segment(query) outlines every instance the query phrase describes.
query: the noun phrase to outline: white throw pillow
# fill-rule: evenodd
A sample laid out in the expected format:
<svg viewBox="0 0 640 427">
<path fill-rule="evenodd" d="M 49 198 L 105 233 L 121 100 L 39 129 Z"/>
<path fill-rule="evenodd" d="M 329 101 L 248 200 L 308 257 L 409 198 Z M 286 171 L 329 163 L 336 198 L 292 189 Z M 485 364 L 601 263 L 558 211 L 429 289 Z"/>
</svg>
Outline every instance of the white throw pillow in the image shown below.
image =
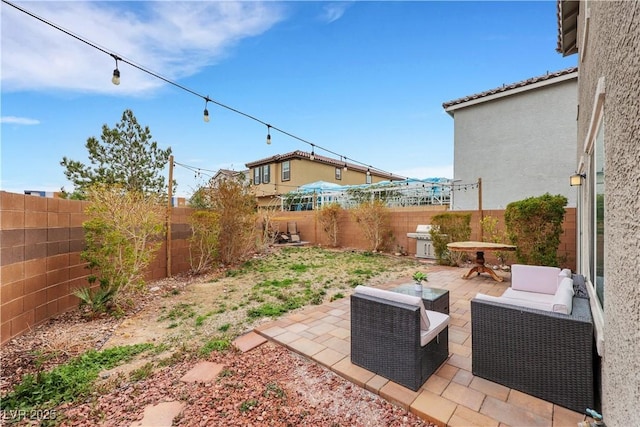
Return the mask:
<svg viewBox="0 0 640 427">
<path fill-rule="evenodd" d="M 572 279 L 564 278 L 561 282 L 555 295 L 553 300 L 552 307 L 552 311 L 555 312 L 570 315 L 572 311 L 572 302 L 574 294 L 573 285 Z"/>
<path fill-rule="evenodd" d="M 543 293 L 553 295 L 556 293 L 558 285 L 558 275 L 561 271 L 560 268 L 555 267 L 512 264 L 511 271 L 512 282 L 511 287 L 515 290 Z"/>
</svg>

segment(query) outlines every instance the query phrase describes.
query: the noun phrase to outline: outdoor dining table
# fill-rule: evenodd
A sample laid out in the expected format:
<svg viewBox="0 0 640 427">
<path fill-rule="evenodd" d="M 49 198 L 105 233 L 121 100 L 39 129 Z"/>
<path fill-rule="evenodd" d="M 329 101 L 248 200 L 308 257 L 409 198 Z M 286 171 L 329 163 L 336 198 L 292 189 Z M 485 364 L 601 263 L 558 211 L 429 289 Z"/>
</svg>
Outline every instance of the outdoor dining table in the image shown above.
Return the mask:
<svg viewBox="0 0 640 427">
<path fill-rule="evenodd" d="M 474 272 L 478 275 L 482 273 L 487 273 L 495 280 L 499 282 L 503 282 L 503 278 L 499 276 L 490 268 L 485 266 L 484 252 L 489 251 L 516 251 L 516 246 L 498 243 L 471 241 L 463 241 L 459 242 L 453 242 L 447 244 L 448 249 L 452 251 L 476 251 L 476 264 L 469 272 L 462 276 L 464 279 L 468 279 Z"/>
</svg>

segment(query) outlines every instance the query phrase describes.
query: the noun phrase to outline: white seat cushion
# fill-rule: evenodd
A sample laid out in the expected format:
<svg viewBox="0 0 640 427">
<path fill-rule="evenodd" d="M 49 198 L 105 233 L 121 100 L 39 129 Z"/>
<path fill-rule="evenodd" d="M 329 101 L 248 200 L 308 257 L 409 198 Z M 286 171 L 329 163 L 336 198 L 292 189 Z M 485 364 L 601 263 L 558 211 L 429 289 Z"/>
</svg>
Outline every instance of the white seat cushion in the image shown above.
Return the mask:
<svg viewBox="0 0 640 427">
<path fill-rule="evenodd" d="M 430 330 L 430 321 L 421 298 L 417 296 L 408 295 L 361 285 L 357 285 L 353 293 L 372 296 L 378 298 L 402 303 L 413 306 L 420 307 L 421 320 L 421 324 L 420 326 L 421 330 Z"/>
<path fill-rule="evenodd" d="M 434 339 L 441 332 L 449 325 L 450 316 L 446 314 L 434 311 L 426 310 L 426 313 L 430 321 L 430 328 L 427 330 L 421 330 L 421 346 L 424 346 Z"/>
<path fill-rule="evenodd" d="M 552 311 L 552 303 L 546 303 L 538 301 L 534 301 L 523 299 L 512 298 L 502 297 L 497 297 L 480 293 L 475 295 L 475 299 L 494 302 L 502 304 L 506 304 L 511 305 L 528 308 L 536 309 L 546 311 Z"/>
<path fill-rule="evenodd" d="M 511 288 L 507 288 L 502 295 L 503 298 L 519 299 L 547 304 L 552 304 L 554 298 L 554 294 L 548 294 L 532 292 L 514 290 Z"/>
</svg>

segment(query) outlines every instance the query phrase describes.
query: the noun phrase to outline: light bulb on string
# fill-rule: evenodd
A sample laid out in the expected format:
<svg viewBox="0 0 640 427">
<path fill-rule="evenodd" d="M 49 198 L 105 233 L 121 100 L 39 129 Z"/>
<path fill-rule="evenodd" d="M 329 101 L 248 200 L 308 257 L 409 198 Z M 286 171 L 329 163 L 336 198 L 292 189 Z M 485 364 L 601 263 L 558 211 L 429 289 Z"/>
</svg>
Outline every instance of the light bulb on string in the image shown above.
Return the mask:
<svg viewBox="0 0 640 427">
<path fill-rule="evenodd" d="M 314 146 L 315 148 L 314 144 L 311 144 L 312 148 L 310 156 L 310 159 L 311 161 L 315 160 Z"/>
<path fill-rule="evenodd" d="M 271 140 L 270 129 L 271 127 L 268 123 L 267 126 L 268 131 L 266 141 L 267 145 L 269 145 L 271 144 Z"/>
<path fill-rule="evenodd" d="M 344 163 L 343 170 L 346 171 L 348 170 L 347 164 L 346 160 L 348 159 L 345 157 L 344 158 Z"/>
<path fill-rule="evenodd" d="M 112 82 L 115 86 L 120 84 L 120 72 L 118 68 L 118 63 L 119 57 L 113 54 L 110 55 L 114 58 L 114 59 L 116 63 L 116 67 L 113 72 L 112 78 Z"/>
<path fill-rule="evenodd" d="M 203 114 L 203 118 L 204 122 L 208 123 L 210 120 L 209 113 L 207 107 L 208 103 L 210 100 L 207 95 L 207 97 L 205 97 L 205 108 Z"/>
</svg>

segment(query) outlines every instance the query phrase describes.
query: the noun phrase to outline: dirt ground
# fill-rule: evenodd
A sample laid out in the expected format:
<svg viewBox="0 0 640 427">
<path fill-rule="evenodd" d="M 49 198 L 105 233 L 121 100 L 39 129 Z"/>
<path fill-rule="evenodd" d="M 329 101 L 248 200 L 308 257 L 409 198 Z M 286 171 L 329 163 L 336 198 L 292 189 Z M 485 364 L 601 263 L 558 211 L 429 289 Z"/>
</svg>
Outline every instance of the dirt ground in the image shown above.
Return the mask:
<svg viewBox="0 0 640 427">
<path fill-rule="evenodd" d="M 7 343 L 1 348 L 2 370 L 0 392 L 3 396 L 18 383 L 24 374 L 48 369 L 88 350 L 147 342 L 167 345 L 167 350 L 159 354 L 145 356 L 110 371 L 101 373 L 95 394 L 84 401 L 63 405 L 55 409 L 57 425 L 81 426 L 91 425 L 126 426 L 142 418 L 145 406 L 165 401 L 179 401 L 186 404 L 182 414 L 174 420 L 174 425 L 203 426 L 261 425 L 280 426 L 308 425 L 319 426 L 414 426 L 429 425 L 415 416 L 338 376 L 332 372 L 280 346 L 268 343 L 244 354 L 234 349 L 220 352 L 216 351 L 205 357 L 192 350 L 226 326 L 230 337 L 252 330 L 259 323 L 273 320 L 269 318 L 246 319 L 246 310 L 229 308 L 235 300 L 246 294 L 244 289 L 250 287 L 255 279 L 229 277 L 221 270 L 205 276 L 193 277 L 186 275 L 149 283 L 147 295 L 138 301 L 137 308 L 119 320 L 107 315 L 88 321 L 76 310 L 64 314 Z M 213 383 L 182 383 L 180 377 L 203 359 L 224 365 L 223 374 Z M 399 277 L 410 277 L 420 264 L 401 259 L 397 266 L 369 279 L 367 283 L 373 284 Z M 129 376 L 132 370 L 151 363 L 154 371 L 142 380 L 133 381 Z M 351 289 L 347 287 L 326 291 L 347 295 Z"/>
</svg>

